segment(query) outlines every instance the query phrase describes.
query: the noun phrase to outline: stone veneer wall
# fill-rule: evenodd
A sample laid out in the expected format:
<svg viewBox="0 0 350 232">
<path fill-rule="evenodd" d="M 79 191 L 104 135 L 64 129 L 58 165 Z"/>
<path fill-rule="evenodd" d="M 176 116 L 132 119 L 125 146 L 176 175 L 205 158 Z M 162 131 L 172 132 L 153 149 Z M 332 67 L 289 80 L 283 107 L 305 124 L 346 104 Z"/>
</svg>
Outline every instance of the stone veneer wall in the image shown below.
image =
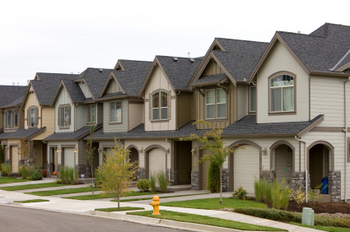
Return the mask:
<svg viewBox="0 0 350 232">
<path fill-rule="evenodd" d="M 222 170 L 222 191 L 225 192 L 229 192 L 230 190 L 230 171 L 228 170 Z"/>
<path fill-rule="evenodd" d="M 305 192 L 305 173 L 299 173 L 297 172 L 293 174 L 292 179 L 292 189 L 296 191 L 300 186 L 303 192 L 304 190 Z M 308 191 L 310 188 L 310 174 L 308 174 Z"/>
<path fill-rule="evenodd" d="M 199 171 L 197 170 L 192 170 L 191 173 L 191 186 L 192 190 L 199 190 Z"/>
<path fill-rule="evenodd" d="M 172 185 L 177 185 L 177 170 L 171 170 L 170 173 L 170 178 L 172 181 Z"/>
<path fill-rule="evenodd" d="M 142 179 L 146 179 L 146 169 L 144 168 L 139 168 L 137 175 L 139 176 L 137 176 L 138 180 Z"/>
<path fill-rule="evenodd" d="M 275 178 L 276 176 L 275 171 L 271 170 L 263 170 L 265 171 L 260 171 L 260 175 L 259 173 L 260 179 L 264 179 L 269 181 L 272 182 Z"/>
<path fill-rule="evenodd" d="M 331 201 L 334 202 L 339 202 L 341 198 L 341 172 L 337 171 L 335 172 L 330 172 L 328 178 L 328 194 L 331 194 Z"/>
</svg>

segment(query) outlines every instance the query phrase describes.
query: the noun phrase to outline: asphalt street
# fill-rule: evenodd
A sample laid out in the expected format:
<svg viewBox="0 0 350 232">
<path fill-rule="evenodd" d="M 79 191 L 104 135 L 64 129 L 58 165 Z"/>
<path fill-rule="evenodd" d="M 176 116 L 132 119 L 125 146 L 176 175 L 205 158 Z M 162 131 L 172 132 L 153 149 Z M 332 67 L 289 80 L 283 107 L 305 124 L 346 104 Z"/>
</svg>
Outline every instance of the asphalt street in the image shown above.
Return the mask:
<svg viewBox="0 0 350 232">
<path fill-rule="evenodd" d="M 148 231 L 157 232 L 181 232 L 182 230 L 173 229 L 161 227 L 144 225 L 112 219 L 81 215 L 40 210 L 30 209 L 22 207 L 0 206 L 0 232 L 20 231 L 33 232 L 47 231 L 52 232 L 74 232 L 82 231 L 86 232 L 99 231 L 109 232 L 107 231 L 120 232 Z"/>
</svg>

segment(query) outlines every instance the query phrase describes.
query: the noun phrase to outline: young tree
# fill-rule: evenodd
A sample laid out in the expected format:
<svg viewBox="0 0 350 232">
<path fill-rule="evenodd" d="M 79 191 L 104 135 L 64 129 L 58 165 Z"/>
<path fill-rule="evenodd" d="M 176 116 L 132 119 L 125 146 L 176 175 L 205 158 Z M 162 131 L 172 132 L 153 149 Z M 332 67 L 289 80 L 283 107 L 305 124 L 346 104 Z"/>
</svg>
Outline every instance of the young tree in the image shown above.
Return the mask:
<svg viewBox="0 0 350 232">
<path fill-rule="evenodd" d="M 28 162 L 30 157 L 29 158 L 30 150 L 29 141 L 28 141 L 24 139 L 23 138 L 20 142 L 20 148 L 18 154 L 19 155 L 20 155 L 22 160 L 24 160 Z"/>
<path fill-rule="evenodd" d="M 118 145 L 116 139 L 115 141 L 116 147 L 112 149 L 112 154 L 106 156 L 104 164 L 98 169 L 98 173 L 101 179 L 101 190 L 106 193 L 110 193 L 114 195 L 114 199 L 118 199 L 118 210 L 120 207 L 120 196 L 129 191 L 130 181 L 135 180 L 134 174 L 136 173 L 138 166 L 136 163 L 130 163 L 129 156 L 129 151 L 122 146 Z"/>
<path fill-rule="evenodd" d="M 199 120 L 194 123 L 194 125 L 199 123 L 206 124 L 211 130 L 207 131 L 201 138 L 197 135 L 193 134 L 186 138 L 180 138 L 180 141 L 199 141 L 203 146 L 199 149 L 211 151 L 211 154 L 205 155 L 197 162 L 199 163 L 205 161 L 210 161 L 210 163 L 216 163 L 220 168 L 220 206 L 222 203 L 222 168 L 223 164 L 226 160 L 227 156 L 235 151 L 236 147 L 229 149 L 228 146 L 225 146 L 222 137 L 221 139 L 221 134 L 223 130 L 221 127 L 213 128 L 210 123 L 203 120 Z"/>
<path fill-rule="evenodd" d="M 2 145 L 0 143 L 0 164 L 3 164 L 5 161 L 4 153 Z"/>
<path fill-rule="evenodd" d="M 94 147 L 93 146 L 93 139 L 94 135 L 95 127 L 93 124 L 90 128 L 90 138 L 87 142 L 86 147 L 87 145 L 86 153 L 86 157 L 91 169 L 92 183 L 91 188 L 92 186 L 92 196 L 94 196 L 94 176 L 93 163 L 94 153 L 96 148 Z"/>
</svg>

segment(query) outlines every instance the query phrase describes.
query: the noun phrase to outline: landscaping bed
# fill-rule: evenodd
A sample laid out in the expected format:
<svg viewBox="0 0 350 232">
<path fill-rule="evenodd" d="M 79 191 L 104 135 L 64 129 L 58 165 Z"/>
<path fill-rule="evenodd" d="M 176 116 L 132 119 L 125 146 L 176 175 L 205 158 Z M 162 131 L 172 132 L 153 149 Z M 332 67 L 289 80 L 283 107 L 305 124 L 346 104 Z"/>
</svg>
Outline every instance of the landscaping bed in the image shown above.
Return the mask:
<svg viewBox="0 0 350 232">
<path fill-rule="evenodd" d="M 307 207 L 313 209 L 315 213 L 319 214 L 320 213 L 326 213 L 333 214 L 338 213 L 349 214 L 350 212 L 350 205 L 349 203 L 341 202 L 326 202 L 304 203 L 297 204 L 297 203 L 293 201 L 294 202 L 289 202 L 287 209 L 287 211 L 296 212 L 302 212 L 303 207 Z"/>
</svg>

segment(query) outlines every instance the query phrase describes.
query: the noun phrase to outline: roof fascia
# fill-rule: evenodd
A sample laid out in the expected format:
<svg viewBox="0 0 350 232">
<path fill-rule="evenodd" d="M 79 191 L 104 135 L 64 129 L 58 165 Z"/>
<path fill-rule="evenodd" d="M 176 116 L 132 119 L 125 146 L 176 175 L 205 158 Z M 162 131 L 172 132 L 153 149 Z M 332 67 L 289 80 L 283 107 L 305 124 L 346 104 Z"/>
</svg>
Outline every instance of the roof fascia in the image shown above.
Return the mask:
<svg viewBox="0 0 350 232">
<path fill-rule="evenodd" d="M 347 63 L 336 69 L 335 72 L 342 72 L 346 69 L 350 67 L 350 62 L 347 62 Z"/>
<path fill-rule="evenodd" d="M 36 72 L 34 79 L 32 80 L 40 80 L 40 79 L 37 73 Z"/>
<path fill-rule="evenodd" d="M 305 128 L 301 131 L 297 133 L 298 138 L 301 138 L 301 136 L 308 132 L 315 127 L 324 120 L 324 115 L 321 116 L 321 117 L 316 120 L 314 121 L 316 122 L 314 122 Z"/>
<path fill-rule="evenodd" d="M 210 55 L 213 49 L 216 45 L 219 46 L 222 51 L 226 51 L 222 45 L 221 45 L 217 39 L 216 37 L 207 51 L 205 56 L 204 57 L 202 61 L 198 67 L 196 71 L 193 75 L 189 82 L 188 86 L 190 87 L 190 85 L 194 82 L 199 79 L 200 76 L 204 70 L 210 60 L 210 58 L 208 61 L 208 58 Z"/>
<path fill-rule="evenodd" d="M 120 61 L 118 60 L 114 68 L 114 70 L 117 70 L 118 67 L 120 67 L 122 71 L 126 71 L 125 70 Z"/>
<path fill-rule="evenodd" d="M 56 99 L 57 98 L 62 87 L 64 88 L 64 89 L 67 93 L 71 102 L 73 103 L 71 104 L 75 103 L 72 101 L 72 99 L 65 85 L 64 84 L 63 80 L 61 80 L 61 82 L 56 92 L 51 104 L 50 103 L 50 107 L 53 107 L 55 103 Z"/>
<path fill-rule="evenodd" d="M 285 41 L 282 38 L 278 33 L 279 32 L 276 32 L 269 45 L 262 56 L 255 68 L 250 76 L 248 80 L 249 85 L 253 80 L 258 71 L 264 62 L 277 41 L 281 43 L 289 52 L 292 56 L 307 74 L 311 73 L 310 72 L 297 56 L 295 54 Z"/>
<path fill-rule="evenodd" d="M 222 80 L 220 80 L 203 83 L 194 84 L 190 85 L 193 87 L 197 87 L 208 86 L 218 84 L 222 84 L 228 80 L 228 78 L 226 77 Z"/>
<path fill-rule="evenodd" d="M 93 100 L 96 100 L 91 91 L 89 87 L 84 78 L 83 78 L 82 82 L 83 80 L 83 82 L 86 86 Z"/>
<path fill-rule="evenodd" d="M 308 74 L 313 75 L 322 76 L 331 77 L 329 76 L 338 77 L 343 77 L 347 78 L 350 77 L 350 74 L 344 73 L 327 72 L 314 71 L 310 71 L 310 73 Z"/>
</svg>

